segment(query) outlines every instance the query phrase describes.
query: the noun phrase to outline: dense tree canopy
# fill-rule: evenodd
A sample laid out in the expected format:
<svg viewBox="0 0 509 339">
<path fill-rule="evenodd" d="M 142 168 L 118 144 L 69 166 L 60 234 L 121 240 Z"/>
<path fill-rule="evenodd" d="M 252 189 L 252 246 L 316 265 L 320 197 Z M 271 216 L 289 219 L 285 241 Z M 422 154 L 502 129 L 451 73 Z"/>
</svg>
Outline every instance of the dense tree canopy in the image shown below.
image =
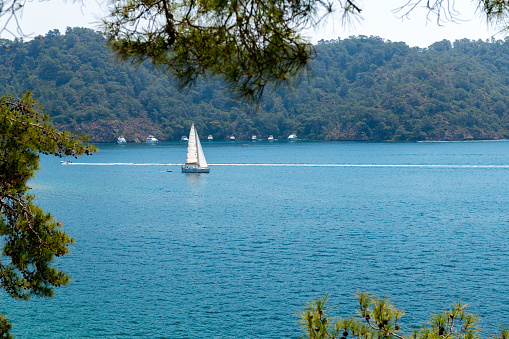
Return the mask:
<svg viewBox="0 0 509 339">
<path fill-rule="evenodd" d="M 121 58 L 135 62 L 150 60 L 177 79 L 180 88 L 195 83 L 199 76 L 222 80 L 238 96 L 251 102 L 259 102 L 266 86 L 286 84 L 304 74 L 316 52 L 309 40 L 301 35 L 304 29 L 309 28 L 329 19 L 328 13 L 342 13 L 343 19 L 362 15 L 363 3 L 359 0 L 307 0 L 233 1 L 201 0 L 197 1 L 153 0 L 136 1 L 121 0 L 110 2 L 109 15 L 104 18 L 104 31 L 108 37 L 110 45 Z M 398 15 L 403 17 L 417 7 L 427 7 L 429 19 L 435 19 L 439 24 L 446 20 L 454 20 L 461 14 L 455 11 L 454 0 L 415 0 L 402 4 L 387 2 L 387 6 L 394 6 Z M 475 0 L 480 11 L 486 15 L 487 20 L 506 28 L 509 15 L 509 4 L 504 0 Z M 0 8 L 0 32 L 5 32 L 8 21 L 17 21 L 24 8 L 31 1 L 21 0 L 2 0 Z M 23 31 L 11 34 L 19 37 Z"/>
<path fill-rule="evenodd" d="M 327 19 L 327 13 L 342 12 L 344 18 L 362 13 L 362 2 L 358 0 L 314 0 L 224 1 L 211 0 L 189 1 L 159 0 L 141 1 L 115 1 L 110 14 L 104 21 L 105 32 L 113 49 L 120 57 L 137 62 L 149 59 L 156 65 L 161 66 L 177 78 L 181 88 L 192 83 L 201 75 L 216 77 L 223 80 L 233 92 L 250 101 L 258 102 L 267 84 L 278 86 L 303 73 L 315 55 L 315 50 L 308 40 L 300 35 L 304 29 L 315 26 L 320 22 Z M 418 6 L 428 7 L 429 16 L 434 16 L 439 24 L 444 20 L 455 20 L 454 0 L 411 1 L 399 8 L 400 15 L 404 16 Z M 509 6 L 506 0 L 479 0 L 478 5 L 490 21 L 506 21 Z"/>
<path fill-rule="evenodd" d="M 437 42 L 426 48 L 411 48 L 404 43 L 387 41 L 377 37 L 360 36 L 319 42 L 316 46 L 317 57 L 310 65 L 312 72 L 311 78 L 290 90 L 282 89 L 265 95 L 257 112 L 251 115 L 248 107 L 232 98 L 222 82 L 198 83 L 191 89 L 179 92 L 171 80 L 146 63 L 133 67 L 114 61 L 114 54 L 105 47 L 106 39 L 99 33 L 83 28 L 68 28 L 65 34 L 55 31 L 28 42 L 20 40 L 10 41 L 11 49 L 0 49 L 0 95 L 11 94 L 18 95 L 31 88 L 58 128 L 87 134 L 95 141 L 113 141 L 121 134 L 131 141 L 153 134 L 160 140 L 180 140 L 193 121 L 203 135 L 213 134 L 215 140 L 226 140 L 231 133 L 239 139 L 249 139 L 254 133 L 261 139 L 273 134 L 275 138 L 285 138 L 291 133 L 297 133 L 300 139 L 325 140 L 460 140 L 509 138 L 509 100 L 508 65 L 509 40 L 478 41 L 462 40 Z"/>
</svg>

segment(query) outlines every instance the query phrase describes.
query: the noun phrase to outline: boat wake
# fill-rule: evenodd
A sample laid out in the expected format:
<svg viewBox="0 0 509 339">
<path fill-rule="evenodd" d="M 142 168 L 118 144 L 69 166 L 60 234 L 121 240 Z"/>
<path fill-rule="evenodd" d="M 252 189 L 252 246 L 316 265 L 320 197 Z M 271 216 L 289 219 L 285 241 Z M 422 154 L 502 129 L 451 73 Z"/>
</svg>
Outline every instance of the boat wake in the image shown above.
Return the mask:
<svg viewBox="0 0 509 339">
<path fill-rule="evenodd" d="M 467 164 L 463 165 L 447 164 L 321 164 L 277 163 L 267 163 L 263 164 L 259 163 L 241 163 L 237 164 L 233 163 L 219 163 L 217 164 L 210 164 L 210 166 L 224 166 L 255 167 L 253 166 L 262 167 L 342 167 L 349 168 L 347 167 L 366 168 L 509 168 L 509 165 L 473 165 Z M 183 163 L 70 163 L 66 166 L 143 166 L 183 166 Z"/>
</svg>

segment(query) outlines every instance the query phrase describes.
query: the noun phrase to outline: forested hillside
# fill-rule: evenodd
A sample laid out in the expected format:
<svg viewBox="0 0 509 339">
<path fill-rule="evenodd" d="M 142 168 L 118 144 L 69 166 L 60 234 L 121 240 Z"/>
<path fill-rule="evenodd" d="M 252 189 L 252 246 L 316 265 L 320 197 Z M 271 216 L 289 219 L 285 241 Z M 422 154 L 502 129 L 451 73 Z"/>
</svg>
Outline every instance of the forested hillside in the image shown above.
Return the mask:
<svg viewBox="0 0 509 339">
<path fill-rule="evenodd" d="M 210 83 L 200 82 L 192 88 L 179 93 L 166 75 L 152 70 L 149 64 L 134 67 L 114 60 L 114 54 L 105 47 L 105 38 L 99 33 L 83 28 L 68 28 L 65 34 L 54 31 L 30 41 L 3 41 L 10 47 L 0 49 L 0 95 L 11 94 L 18 96 L 31 89 L 57 127 L 89 135 L 93 141 L 113 141 L 120 133 L 130 141 L 153 134 L 161 140 L 177 140 L 188 132 L 191 122 L 195 122 L 202 136 L 212 134 L 216 140 L 225 139 L 232 134 L 241 139 L 256 134 L 261 139 L 273 134 L 275 138 L 286 138 L 291 132 L 303 139 L 338 140 L 445 140 L 500 139 L 509 138 L 509 40 L 487 42 L 466 40 L 437 42 L 426 49 L 410 48 L 406 44 L 385 41 L 377 37 L 354 37 L 332 41 L 322 41 L 317 44 L 317 58 L 311 65 L 313 72 L 310 78 L 291 90 L 283 89 L 266 93 L 259 109 L 255 112 L 232 98 L 219 82 Z"/>
</svg>

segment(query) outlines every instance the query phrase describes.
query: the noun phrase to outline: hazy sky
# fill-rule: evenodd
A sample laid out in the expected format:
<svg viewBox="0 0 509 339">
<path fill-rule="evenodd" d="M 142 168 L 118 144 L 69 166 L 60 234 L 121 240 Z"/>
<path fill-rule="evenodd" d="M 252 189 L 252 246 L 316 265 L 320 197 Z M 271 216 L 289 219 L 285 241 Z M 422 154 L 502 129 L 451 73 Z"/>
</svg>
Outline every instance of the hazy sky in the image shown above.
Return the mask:
<svg viewBox="0 0 509 339">
<path fill-rule="evenodd" d="M 417 9 L 410 14 L 410 18 L 401 19 L 392 11 L 408 1 L 406 0 L 364 0 L 362 16 L 365 19 L 345 28 L 340 22 L 340 18 L 336 15 L 329 16 L 327 24 L 307 34 L 312 37 L 313 42 L 325 39 L 346 38 L 353 35 L 377 36 L 392 41 L 403 41 L 412 46 L 426 47 L 434 42 L 446 39 L 452 41 L 463 38 L 487 40 L 493 36 L 497 39 L 503 39 L 505 34 L 497 34 L 501 29 L 489 28 L 485 21 L 475 10 L 475 0 L 456 0 L 456 10 L 461 13 L 458 23 L 446 22 L 442 26 L 438 26 L 434 17 L 431 22 L 426 22 L 426 11 Z M 42 35 L 53 29 L 58 29 L 64 34 L 66 27 L 87 27 L 99 30 L 99 19 L 103 16 L 101 6 L 94 0 L 87 0 L 85 8 L 70 1 L 66 3 L 61 0 L 27 2 L 21 23 L 21 25 L 25 34 Z M 13 38 L 4 32 L 2 37 L 11 39 Z"/>
</svg>

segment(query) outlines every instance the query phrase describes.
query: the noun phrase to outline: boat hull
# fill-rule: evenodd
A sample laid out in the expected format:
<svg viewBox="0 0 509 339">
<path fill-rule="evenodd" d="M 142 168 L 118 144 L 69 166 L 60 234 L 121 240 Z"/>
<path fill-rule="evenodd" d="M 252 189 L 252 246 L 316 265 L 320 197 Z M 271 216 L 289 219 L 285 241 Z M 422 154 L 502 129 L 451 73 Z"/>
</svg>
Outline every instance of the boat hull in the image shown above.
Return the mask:
<svg viewBox="0 0 509 339">
<path fill-rule="evenodd" d="M 188 167 L 182 167 L 182 173 L 209 173 L 211 169 L 207 168 L 189 167 Z"/>
</svg>

